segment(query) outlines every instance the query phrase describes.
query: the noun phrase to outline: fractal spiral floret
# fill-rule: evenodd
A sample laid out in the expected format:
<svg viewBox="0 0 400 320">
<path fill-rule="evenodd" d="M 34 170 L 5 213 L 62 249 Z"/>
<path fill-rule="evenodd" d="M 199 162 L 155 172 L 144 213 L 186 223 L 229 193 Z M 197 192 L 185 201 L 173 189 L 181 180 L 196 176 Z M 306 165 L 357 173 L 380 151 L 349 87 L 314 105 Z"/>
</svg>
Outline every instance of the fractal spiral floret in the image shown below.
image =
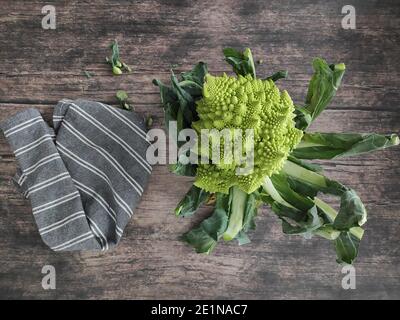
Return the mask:
<svg viewBox="0 0 400 320">
<path fill-rule="evenodd" d="M 244 135 L 247 129 L 254 129 L 254 170 L 248 175 L 238 175 L 236 170 L 240 163 L 235 163 L 229 166 L 225 165 L 223 147 L 223 142 L 220 143 L 221 147 L 220 153 L 222 158 L 220 163 L 199 164 L 197 170 L 195 185 L 210 192 L 217 192 L 228 193 L 230 187 L 237 186 L 248 194 L 254 191 L 262 184 L 265 177 L 280 171 L 284 162 L 291 151 L 300 141 L 302 137 L 302 131 L 295 128 L 294 117 L 294 104 L 286 91 L 280 92 L 272 80 L 265 80 L 255 79 L 250 76 L 229 77 L 225 75 L 217 77 L 207 74 L 203 90 L 203 98 L 197 102 L 197 110 L 200 120 L 191 124 L 199 132 L 203 129 L 241 129 Z M 245 145 L 247 139 L 243 138 Z"/>
</svg>

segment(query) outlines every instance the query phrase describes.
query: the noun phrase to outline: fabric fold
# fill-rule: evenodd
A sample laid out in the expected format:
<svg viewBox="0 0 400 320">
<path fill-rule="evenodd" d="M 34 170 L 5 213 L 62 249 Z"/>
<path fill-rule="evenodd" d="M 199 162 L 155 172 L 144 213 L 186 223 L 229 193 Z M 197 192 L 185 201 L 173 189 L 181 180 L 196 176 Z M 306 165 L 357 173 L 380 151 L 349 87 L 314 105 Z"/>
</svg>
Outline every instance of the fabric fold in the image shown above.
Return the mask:
<svg viewBox="0 0 400 320">
<path fill-rule="evenodd" d="M 43 241 L 52 249 L 56 251 L 95 250 L 107 250 L 117 245 L 130 218 L 143 193 L 152 169 L 145 157 L 149 143 L 146 137 L 144 121 L 134 113 L 120 110 L 98 102 L 82 100 L 61 100 L 54 109 L 53 120 L 53 128 L 49 127 L 36 109 L 28 109 L 19 113 L 3 122 L 0 126 L 16 157 L 18 165 L 17 172 L 13 179 L 19 190 L 31 201 L 33 214 Z"/>
</svg>

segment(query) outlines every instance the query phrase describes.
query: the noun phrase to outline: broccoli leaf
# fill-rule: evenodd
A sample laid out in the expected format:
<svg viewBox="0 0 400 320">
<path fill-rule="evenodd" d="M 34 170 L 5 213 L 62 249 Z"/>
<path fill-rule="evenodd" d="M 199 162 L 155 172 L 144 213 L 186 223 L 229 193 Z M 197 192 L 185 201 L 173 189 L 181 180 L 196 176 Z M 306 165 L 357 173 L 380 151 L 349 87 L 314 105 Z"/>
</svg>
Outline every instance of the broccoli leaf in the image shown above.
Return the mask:
<svg viewBox="0 0 400 320">
<path fill-rule="evenodd" d="M 202 228 L 213 240 L 218 241 L 220 237 L 226 229 L 227 227 L 228 219 L 227 214 L 224 208 L 216 208 L 213 213 L 213 215 L 209 218 L 204 220 L 201 224 Z"/>
<path fill-rule="evenodd" d="M 240 233 L 247 232 L 251 230 L 255 229 L 256 225 L 255 222 L 255 218 L 258 214 L 258 210 L 262 202 L 260 200 L 260 196 L 258 192 L 254 192 L 248 195 L 246 203 L 244 216 L 243 221 L 243 225 L 242 229 Z"/>
<path fill-rule="evenodd" d="M 294 112 L 295 116 L 294 120 L 296 124 L 296 128 L 302 130 L 304 130 L 311 124 L 312 120 L 312 116 L 311 114 L 306 108 L 302 107 L 296 106 Z"/>
<path fill-rule="evenodd" d="M 153 79 L 153 84 L 159 87 L 162 105 L 163 105 L 165 116 L 165 124 L 168 128 L 168 122 L 172 120 L 178 122 L 178 126 L 177 128 L 178 132 L 183 129 L 191 127 L 192 122 L 198 120 L 198 116 L 195 106 L 195 101 L 201 98 L 202 91 L 202 87 L 204 83 L 204 78 L 207 71 L 207 65 L 200 61 L 191 71 L 181 74 L 181 80 L 179 80 L 172 71 L 171 74 L 171 87 L 164 84 L 158 79 Z"/>
<path fill-rule="evenodd" d="M 180 86 L 178 80 L 172 71 L 171 78 L 172 88 L 177 96 L 180 106 L 180 114 L 183 115 L 184 122 L 183 123 L 183 128 L 187 128 L 191 127 L 192 122 L 197 119 L 197 113 L 196 111 L 193 97 Z M 179 133 L 180 128 L 178 128 Z"/>
<path fill-rule="evenodd" d="M 200 61 L 192 70 L 181 74 L 182 80 L 179 84 L 182 87 L 191 95 L 196 98 L 201 98 L 205 77 L 208 72 L 208 69 L 206 64 Z"/>
<path fill-rule="evenodd" d="M 216 245 L 218 240 L 223 236 L 225 240 L 238 240 L 240 246 L 251 242 L 246 233 L 255 228 L 255 218 L 257 215 L 258 209 L 262 202 L 260 201 L 261 197 L 258 191 L 248 195 L 236 188 L 231 188 L 228 194 L 216 193 L 216 201 L 213 213 L 210 217 L 201 222 L 200 226 L 186 233 L 182 239 L 195 248 L 197 252 L 206 253 L 210 253 Z"/>
<path fill-rule="evenodd" d="M 233 67 L 233 71 L 238 75 L 245 76 L 249 74 L 254 78 L 256 78 L 256 72 L 254 62 L 250 48 L 246 48 L 243 53 L 232 48 L 224 48 L 223 52 L 226 61 Z"/>
<path fill-rule="evenodd" d="M 123 73 L 123 70 L 128 72 L 132 71 L 131 67 L 126 64 L 121 60 L 120 55 L 119 48 L 117 40 L 114 40 L 110 46 L 111 50 L 111 55 L 110 59 L 109 57 L 106 58 L 106 62 L 111 65 L 113 74 L 115 75 L 119 75 Z"/>
<path fill-rule="evenodd" d="M 118 90 L 116 93 L 116 97 L 121 107 L 125 109 L 130 111 L 134 109 L 133 108 L 132 105 L 128 102 L 129 98 L 127 92 L 123 90 Z"/>
<path fill-rule="evenodd" d="M 331 159 L 349 156 L 353 156 L 387 148 L 399 144 L 399 138 L 396 134 L 386 135 L 375 134 L 341 133 L 305 133 L 303 136 L 302 141 L 297 145 L 295 150 L 293 150 L 292 155 L 298 158 L 305 159 Z"/>
<path fill-rule="evenodd" d="M 298 181 L 306 185 L 311 189 L 317 192 L 321 192 L 338 196 L 340 196 L 346 191 L 350 189 L 345 186 L 334 180 L 329 179 L 320 173 L 310 170 L 292 161 L 289 160 L 285 162 L 283 168 L 283 172 L 293 179 Z"/>
<path fill-rule="evenodd" d="M 201 253 L 210 254 L 215 247 L 217 243 L 203 228 L 202 226 L 199 227 L 190 231 L 182 236 L 182 240 L 191 246 L 195 249 L 197 253 Z M 217 216 L 213 216 L 209 218 L 209 219 L 217 221 L 218 217 Z"/>
<path fill-rule="evenodd" d="M 154 79 L 153 84 L 159 87 L 160 92 L 161 102 L 163 106 L 164 114 L 165 126 L 167 130 L 168 128 L 169 121 L 177 121 L 178 117 L 178 113 L 180 112 L 178 99 L 177 95 L 173 89 L 162 82 L 160 80 Z"/>
<path fill-rule="evenodd" d="M 333 227 L 338 230 L 345 230 L 347 231 L 353 227 L 362 226 L 366 222 L 367 218 L 367 213 L 365 207 L 358 196 L 354 190 L 348 190 L 341 195 L 341 200 L 340 209 L 337 216 L 334 221 Z"/>
<path fill-rule="evenodd" d="M 272 183 L 278 192 L 279 192 L 283 199 L 293 206 L 302 211 L 306 211 L 313 207 L 314 205 L 313 201 L 309 198 L 302 195 L 296 192 L 291 188 L 288 178 L 285 174 L 281 173 L 279 174 L 274 174 L 271 178 Z"/>
<path fill-rule="evenodd" d="M 192 186 L 181 201 L 180 201 L 175 210 L 175 214 L 178 216 L 183 216 L 183 217 L 191 215 L 195 213 L 201 205 L 209 199 L 210 194 L 204 190 L 193 185 Z"/>
<path fill-rule="evenodd" d="M 266 78 L 265 80 L 271 80 L 275 82 L 281 79 L 287 78 L 288 76 L 288 71 L 286 70 L 281 70 Z"/>
<path fill-rule="evenodd" d="M 316 58 L 313 62 L 314 74 L 312 79 L 311 79 L 306 99 L 306 107 L 311 114 L 313 120 L 324 110 L 336 93 L 341 83 L 345 70 L 345 66 L 343 63 L 334 65 L 328 65 L 322 58 Z"/>
<path fill-rule="evenodd" d="M 309 237 L 312 233 L 312 231 L 316 230 L 323 225 L 323 219 L 318 216 L 318 211 L 315 205 L 307 211 L 301 211 L 297 209 L 287 207 L 277 202 L 272 205 L 272 209 L 282 221 L 282 229 L 285 234 L 305 234 Z"/>
<path fill-rule="evenodd" d="M 201 222 L 200 226 L 194 229 L 183 235 L 182 239 L 191 246 L 195 248 L 196 252 L 209 254 L 216 246 L 217 242 L 225 231 L 228 225 L 228 219 L 230 207 L 230 203 L 232 200 L 231 195 L 222 194 L 221 192 L 216 195 L 216 203 L 215 208 L 211 216 Z"/>
<path fill-rule="evenodd" d="M 334 240 L 334 244 L 337 256 L 337 263 L 343 263 L 352 264 L 358 254 L 359 245 L 361 240 L 359 239 L 349 232 L 341 232 L 339 236 Z"/>
<path fill-rule="evenodd" d="M 322 166 L 299 159 L 294 156 L 293 157 L 293 153 L 288 156 L 288 160 L 295 163 L 300 166 L 304 167 L 304 168 L 318 173 L 322 173 L 323 169 Z"/>
<path fill-rule="evenodd" d="M 196 175 L 196 171 L 197 165 L 193 164 L 183 164 L 178 161 L 176 164 L 171 164 L 169 167 L 170 171 L 175 174 L 181 176 L 188 176 L 193 177 Z"/>
<path fill-rule="evenodd" d="M 347 187 L 336 181 L 329 179 L 317 172 L 310 170 L 295 158 L 291 158 L 297 162 L 287 161 L 285 164 L 282 173 L 270 177 L 274 187 L 264 187 L 265 191 L 270 194 L 274 201 L 272 203 L 272 210 L 282 219 L 283 232 L 291 234 L 301 234 L 308 236 L 315 234 L 334 241 L 338 256 L 339 261 L 353 261 L 357 254 L 358 244 L 363 234 L 363 230 L 359 227 L 366 222 L 367 218 L 366 209 L 355 191 Z M 341 200 L 339 212 L 337 212 L 327 204 L 315 196 L 320 192 L 340 196 Z M 306 204 L 305 200 L 313 202 L 313 207 L 307 210 Z M 275 193 L 279 193 L 278 197 Z M 271 203 L 270 199 L 267 203 Z"/>
<path fill-rule="evenodd" d="M 235 240 L 237 240 L 239 245 L 244 245 L 250 243 L 251 241 L 247 235 L 244 231 L 240 231 L 236 237 L 235 236 Z"/>
<path fill-rule="evenodd" d="M 112 52 L 110 62 L 113 68 L 115 66 L 119 67 L 120 58 L 119 47 L 117 41 L 118 40 L 114 40 L 112 44 L 110 46 Z"/>
<path fill-rule="evenodd" d="M 201 61 L 190 71 L 182 74 L 180 80 L 171 72 L 171 87 L 166 85 L 158 79 L 153 79 L 153 84 L 159 87 L 161 100 L 164 112 L 165 125 L 167 129 L 170 121 L 177 121 L 177 131 L 179 132 L 183 129 L 191 127 L 193 121 L 198 120 L 198 116 L 195 106 L 195 101 L 201 98 L 202 91 L 202 87 L 204 83 L 204 78 L 207 71 L 207 65 Z M 197 166 L 193 164 L 181 164 L 178 159 L 177 163 L 170 166 L 170 171 L 178 175 L 189 176 L 195 176 Z M 185 142 L 181 142 L 175 141 L 176 145 L 179 146 Z"/>
<path fill-rule="evenodd" d="M 297 116 L 295 120 L 298 124 L 300 129 L 306 129 L 311 122 L 325 109 L 335 95 L 341 83 L 345 70 L 345 65 L 342 63 L 334 65 L 328 65 L 322 58 L 314 58 L 313 65 L 314 73 L 310 81 L 307 95 L 304 108 L 297 111 Z M 311 121 L 307 118 L 307 114 L 311 117 Z"/>
</svg>

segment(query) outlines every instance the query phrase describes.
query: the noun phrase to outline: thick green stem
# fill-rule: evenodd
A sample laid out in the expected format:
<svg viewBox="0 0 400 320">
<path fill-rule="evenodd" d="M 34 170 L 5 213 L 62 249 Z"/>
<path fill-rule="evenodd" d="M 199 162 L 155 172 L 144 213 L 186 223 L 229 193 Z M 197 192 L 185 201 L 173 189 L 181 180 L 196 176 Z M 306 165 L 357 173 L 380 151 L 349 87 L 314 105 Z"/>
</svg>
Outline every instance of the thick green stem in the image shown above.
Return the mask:
<svg viewBox="0 0 400 320">
<path fill-rule="evenodd" d="M 321 209 L 328 217 L 331 222 L 333 222 L 338 214 L 336 210 L 335 210 L 325 202 L 320 199 L 316 197 L 315 196 L 314 201 L 315 205 Z M 333 240 L 339 235 L 338 231 L 332 229 L 332 230 L 328 228 L 323 228 L 318 231 L 315 233 L 323 237 L 328 239 Z M 361 227 L 354 227 L 349 230 L 352 235 L 353 235 L 360 240 L 362 238 L 364 231 Z"/>
<path fill-rule="evenodd" d="M 291 204 L 284 200 L 274 186 L 270 178 L 269 177 L 265 177 L 262 185 L 264 190 L 270 195 L 273 200 L 281 204 L 291 208 L 294 208 Z"/>
<path fill-rule="evenodd" d="M 323 176 L 313 171 L 307 169 L 288 160 L 289 161 L 286 161 L 283 168 L 283 172 L 293 177 L 308 183 L 325 188 L 327 187 L 326 178 Z"/>
<path fill-rule="evenodd" d="M 306 148 L 311 147 L 320 147 L 325 145 L 313 142 L 306 141 L 302 140 L 299 144 L 296 145 L 296 149 Z"/>
<path fill-rule="evenodd" d="M 315 206 L 316 204 L 326 215 L 332 224 L 335 219 L 337 215 L 338 214 L 336 210 L 335 210 L 325 202 L 320 199 L 316 197 L 314 199 Z"/>
<path fill-rule="evenodd" d="M 222 237 L 225 241 L 229 241 L 235 238 L 242 228 L 243 226 L 244 213 L 246 204 L 247 197 L 247 193 L 239 189 L 238 187 L 234 186 L 232 192 L 231 214 L 230 213 L 228 226 Z"/>
</svg>

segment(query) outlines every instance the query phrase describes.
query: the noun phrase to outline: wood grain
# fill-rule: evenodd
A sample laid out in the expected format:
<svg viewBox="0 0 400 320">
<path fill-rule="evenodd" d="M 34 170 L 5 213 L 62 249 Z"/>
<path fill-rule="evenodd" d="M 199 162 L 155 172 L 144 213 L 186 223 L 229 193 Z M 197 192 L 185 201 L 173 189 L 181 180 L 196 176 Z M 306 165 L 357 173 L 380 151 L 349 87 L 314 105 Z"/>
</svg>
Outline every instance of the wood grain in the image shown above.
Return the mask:
<svg viewBox="0 0 400 320">
<path fill-rule="evenodd" d="M 225 46 L 251 47 L 256 58 L 265 62 L 257 67 L 259 75 L 267 75 L 279 69 L 289 69 L 290 77 L 279 85 L 287 89 L 298 104 L 303 101 L 311 71 L 310 60 L 317 55 L 333 62 L 346 62 L 347 70 L 343 86 L 328 110 L 317 120 L 311 129 L 323 131 L 354 131 L 388 133 L 400 131 L 400 64 L 400 3 L 395 0 L 353 0 L 357 15 L 357 30 L 341 29 L 341 7 L 349 3 L 345 1 L 282 0 L 278 1 L 249 0 L 177 1 L 53 1 L 57 11 L 57 30 L 42 30 L 41 25 L 43 1 L 1 1 L 0 18 L 0 121 L 21 110 L 36 107 L 49 119 L 56 102 L 63 98 L 85 98 L 115 104 L 114 94 L 119 89 L 126 89 L 138 113 L 155 116 L 155 127 L 161 127 L 163 122 L 158 93 L 150 80 L 157 78 L 168 81 L 171 66 L 178 73 L 189 69 L 196 61 L 207 61 L 212 73 L 229 72 L 229 66 L 222 61 L 221 50 Z M 400 199 L 400 148 L 346 160 L 324 162 L 328 175 L 356 189 L 366 204 L 369 214 L 367 229 L 356 265 L 357 289 L 346 291 L 341 288 L 341 267 L 337 265 L 331 244 L 320 239 L 305 240 L 300 237 L 283 235 L 278 220 L 265 208 L 259 216 L 257 230 L 251 235 L 252 243 L 245 246 L 221 243 L 212 256 L 196 255 L 177 238 L 209 212 L 207 207 L 192 219 L 177 219 L 170 213 L 190 185 L 190 179 L 172 176 L 164 166 L 156 167 L 148 188 L 118 249 L 105 253 L 53 253 L 42 243 L 34 223 L 29 203 L 16 192 L 10 181 L 16 166 L 15 159 L 1 134 L 0 144 L 0 298 L 69 299 L 231 298 L 236 299 L 318 299 L 400 299 Z M 109 54 L 108 46 L 113 39 L 119 39 L 122 57 L 135 69 L 131 75 L 113 77 L 103 59 Z M 57 291 L 44 291 L 41 286 L 41 268 L 47 264 L 55 265 L 57 272 Z M 94 76 L 88 79 L 82 73 L 89 70 Z"/>
</svg>

